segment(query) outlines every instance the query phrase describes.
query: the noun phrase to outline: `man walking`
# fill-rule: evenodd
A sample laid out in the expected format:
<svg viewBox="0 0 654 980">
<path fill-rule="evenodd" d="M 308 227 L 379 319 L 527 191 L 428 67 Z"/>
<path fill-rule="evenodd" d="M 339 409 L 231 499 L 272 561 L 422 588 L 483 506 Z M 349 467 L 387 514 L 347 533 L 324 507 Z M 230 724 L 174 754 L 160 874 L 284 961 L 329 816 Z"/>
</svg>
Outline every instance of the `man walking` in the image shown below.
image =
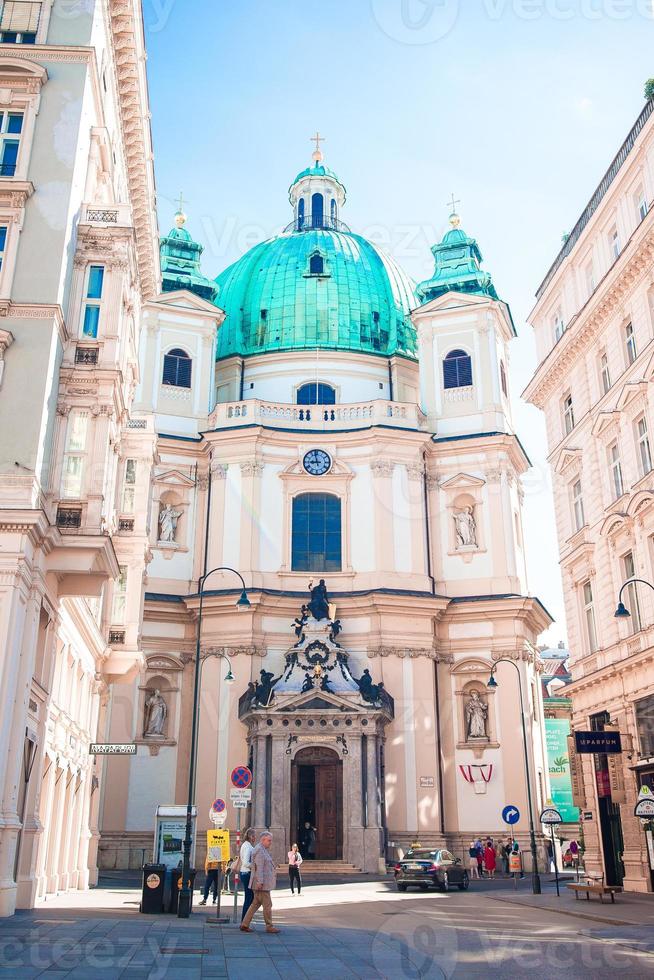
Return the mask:
<svg viewBox="0 0 654 980">
<path fill-rule="evenodd" d="M 275 934 L 281 931 L 273 926 L 271 892 L 274 888 L 276 883 L 276 868 L 270 852 L 272 841 L 272 834 L 266 831 L 261 834 L 259 843 L 253 851 L 252 858 L 250 885 L 254 892 L 254 898 L 240 926 L 240 931 L 251 932 L 250 924 L 256 911 L 262 906 L 267 933 Z"/>
</svg>

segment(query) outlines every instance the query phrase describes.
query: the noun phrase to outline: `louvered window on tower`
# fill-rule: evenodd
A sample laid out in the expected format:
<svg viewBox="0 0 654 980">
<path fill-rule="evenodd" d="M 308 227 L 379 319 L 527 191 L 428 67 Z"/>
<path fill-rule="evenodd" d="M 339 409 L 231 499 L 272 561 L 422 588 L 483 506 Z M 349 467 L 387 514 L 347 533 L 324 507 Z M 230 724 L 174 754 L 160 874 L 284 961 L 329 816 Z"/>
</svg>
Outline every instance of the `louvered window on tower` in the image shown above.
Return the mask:
<svg viewBox="0 0 654 980">
<path fill-rule="evenodd" d="M 180 349 L 172 349 L 164 358 L 162 384 L 178 387 L 191 388 L 192 366 L 192 360 L 186 352 Z"/>
<path fill-rule="evenodd" d="M 2 12 L 0 16 L 0 42 L 5 43 L 12 43 L 35 44 L 41 13 L 42 2 L 23 2 L 23 0 L 14 0 L 14 2 L 3 2 L 2 7 Z"/>
<path fill-rule="evenodd" d="M 464 350 L 454 350 L 446 355 L 443 364 L 443 378 L 444 388 L 448 389 L 471 386 L 473 382 L 472 377 L 472 363 L 471 358 Z"/>
</svg>

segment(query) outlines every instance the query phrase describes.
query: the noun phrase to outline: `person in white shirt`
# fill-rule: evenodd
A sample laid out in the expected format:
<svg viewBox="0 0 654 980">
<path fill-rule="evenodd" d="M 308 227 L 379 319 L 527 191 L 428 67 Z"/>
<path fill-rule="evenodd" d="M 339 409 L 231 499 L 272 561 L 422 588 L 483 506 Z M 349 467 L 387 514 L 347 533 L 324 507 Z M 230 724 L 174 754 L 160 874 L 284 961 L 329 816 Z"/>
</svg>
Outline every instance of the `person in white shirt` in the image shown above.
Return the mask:
<svg viewBox="0 0 654 980">
<path fill-rule="evenodd" d="M 250 883 L 252 856 L 254 849 L 255 833 L 252 828 L 247 828 L 244 832 L 243 842 L 240 849 L 240 864 L 239 873 L 244 889 L 244 897 L 241 920 L 242 921 L 254 898 L 254 892 L 250 887 Z"/>
<path fill-rule="evenodd" d="M 299 851 L 297 843 L 296 842 L 288 853 L 288 868 L 291 891 L 294 893 L 294 885 L 297 884 L 298 896 L 301 892 L 301 888 L 302 884 L 300 870 L 303 860 L 302 856 Z"/>
</svg>

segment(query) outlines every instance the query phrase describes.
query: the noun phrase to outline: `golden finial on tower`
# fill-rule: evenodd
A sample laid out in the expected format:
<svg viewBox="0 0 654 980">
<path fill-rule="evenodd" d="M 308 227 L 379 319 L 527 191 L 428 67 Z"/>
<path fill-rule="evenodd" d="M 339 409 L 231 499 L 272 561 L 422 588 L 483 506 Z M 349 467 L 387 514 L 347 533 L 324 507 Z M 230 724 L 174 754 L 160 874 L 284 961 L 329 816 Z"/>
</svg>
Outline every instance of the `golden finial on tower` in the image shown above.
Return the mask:
<svg viewBox="0 0 654 980">
<path fill-rule="evenodd" d="M 180 192 L 178 209 L 175 215 L 175 224 L 177 228 L 181 228 L 185 225 L 187 218 L 186 214 L 184 212 L 183 207 L 184 203 L 183 192 Z"/>
<path fill-rule="evenodd" d="M 321 163 L 323 159 L 323 154 L 320 148 L 320 143 L 326 141 L 320 134 L 318 130 L 315 135 L 310 138 L 310 142 L 315 142 L 316 146 L 312 156 L 313 161 L 317 165 Z"/>
<path fill-rule="evenodd" d="M 454 193 L 452 193 L 451 200 L 446 204 L 450 212 L 449 217 L 449 221 L 453 229 L 460 227 L 461 220 L 457 212 L 457 205 L 461 203 L 461 201 L 455 199 Z"/>
</svg>

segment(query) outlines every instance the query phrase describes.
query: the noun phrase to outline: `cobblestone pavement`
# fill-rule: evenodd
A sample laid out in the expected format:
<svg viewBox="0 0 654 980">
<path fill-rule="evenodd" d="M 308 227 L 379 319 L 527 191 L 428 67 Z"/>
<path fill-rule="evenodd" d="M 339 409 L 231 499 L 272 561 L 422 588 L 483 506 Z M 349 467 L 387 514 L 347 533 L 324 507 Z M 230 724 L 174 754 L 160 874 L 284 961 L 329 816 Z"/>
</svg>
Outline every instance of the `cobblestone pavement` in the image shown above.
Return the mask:
<svg viewBox="0 0 654 980">
<path fill-rule="evenodd" d="M 576 902 L 568 892 L 558 899 L 548 883 L 541 898 L 532 896 L 525 882 L 516 893 L 507 882 L 474 883 L 469 892 L 397 894 L 391 881 L 371 881 L 310 886 L 298 897 L 281 888 L 274 896 L 276 921 L 282 931 L 278 936 L 265 934 L 262 922 L 255 920 L 255 934 L 242 934 L 235 926 L 210 924 L 211 908 L 195 909 L 189 921 L 170 916 L 142 916 L 135 907 L 138 892 L 113 885 L 84 894 L 61 896 L 36 909 L 0 921 L 0 976 L 25 980 L 38 977 L 90 980 L 168 980 L 201 980 L 218 976 L 236 980 L 268 980 L 272 978 L 432 978 L 516 978 L 612 978 L 623 970 L 631 980 L 654 976 L 654 899 L 642 896 L 623 896 L 615 906 Z"/>
</svg>

